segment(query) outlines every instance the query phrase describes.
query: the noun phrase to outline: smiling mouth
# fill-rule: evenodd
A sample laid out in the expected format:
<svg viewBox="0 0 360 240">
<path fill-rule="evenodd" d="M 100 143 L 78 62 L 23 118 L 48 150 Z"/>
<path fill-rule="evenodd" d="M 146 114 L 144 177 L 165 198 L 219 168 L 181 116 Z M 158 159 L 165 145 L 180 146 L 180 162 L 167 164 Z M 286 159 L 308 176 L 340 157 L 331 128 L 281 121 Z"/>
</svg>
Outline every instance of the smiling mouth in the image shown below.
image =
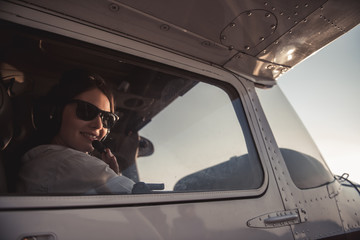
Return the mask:
<svg viewBox="0 0 360 240">
<path fill-rule="evenodd" d="M 88 139 L 92 141 L 94 140 L 98 140 L 98 136 L 94 135 L 89 133 L 81 132 L 82 135 Z"/>
</svg>

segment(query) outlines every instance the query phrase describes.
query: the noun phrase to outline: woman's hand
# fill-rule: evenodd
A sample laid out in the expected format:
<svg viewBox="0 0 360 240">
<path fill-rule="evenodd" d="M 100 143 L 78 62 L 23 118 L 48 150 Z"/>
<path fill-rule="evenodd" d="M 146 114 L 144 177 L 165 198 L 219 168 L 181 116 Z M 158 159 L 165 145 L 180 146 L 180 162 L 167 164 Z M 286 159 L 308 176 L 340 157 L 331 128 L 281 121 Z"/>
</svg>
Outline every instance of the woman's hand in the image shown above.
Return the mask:
<svg viewBox="0 0 360 240">
<path fill-rule="evenodd" d="M 104 153 L 102 153 L 102 160 L 109 165 L 110 168 L 117 174 L 119 174 L 119 166 L 116 157 L 114 156 L 109 148 L 106 148 Z"/>
</svg>

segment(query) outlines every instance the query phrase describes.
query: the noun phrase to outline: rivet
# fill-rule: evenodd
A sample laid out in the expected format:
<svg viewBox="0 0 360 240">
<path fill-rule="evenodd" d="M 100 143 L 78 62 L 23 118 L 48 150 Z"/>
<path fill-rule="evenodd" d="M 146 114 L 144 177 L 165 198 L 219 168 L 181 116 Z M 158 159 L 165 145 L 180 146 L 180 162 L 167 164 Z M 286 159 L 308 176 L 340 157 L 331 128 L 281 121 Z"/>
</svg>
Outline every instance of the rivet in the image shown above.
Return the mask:
<svg viewBox="0 0 360 240">
<path fill-rule="evenodd" d="M 170 26 L 166 24 L 164 24 L 160 26 L 160 29 L 163 31 L 168 31 L 170 28 Z"/>
<path fill-rule="evenodd" d="M 228 48 L 228 50 L 233 50 L 234 48 L 234 46 L 230 45 Z"/>
<path fill-rule="evenodd" d="M 264 2 L 264 5 L 267 6 L 268 4 L 268 2 Z"/>
<path fill-rule="evenodd" d="M 210 47 L 211 45 L 212 44 L 208 41 L 203 41 L 201 44 L 206 47 Z"/>
<path fill-rule="evenodd" d="M 271 16 L 270 13 L 266 13 L 265 16 L 266 18 L 267 16 L 267 18 Z"/>
<path fill-rule="evenodd" d="M 226 36 L 224 35 L 222 35 L 221 38 L 222 40 L 226 40 Z"/>
<path fill-rule="evenodd" d="M 295 8 L 299 8 L 299 5 L 296 5 Z"/>
<path fill-rule="evenodd" d="M 275 26 L 277 25 L 273 24 L 269 27 L 273 30 L 277 27 Z"/>
<path fill-rule="evenodd" d="M 230 26 L 231 27 L 235 27 L 237 25 L 235 23 L 231 23 Z"/>
<path fill-rule="evenodd" d="M 294 15 L 297 16 L 298 14 L 298 12 L 294 12 Z"/>
<path fill-rule="evenodd" d="M 310 5 L 306 3 L 304 6 L 304 7 L 308 7 Z"/>
<path fill-rule="evenodd" d="M 250 46 L 245 46 L 244 48 L 247 50 L 251 49 L 250 48 Z"/>
<path fill-rule="evenodd" d="M 306 23 L 308 20 L 305 18 L 303 21 Z"/>
<path fill-rule="evenodd" d="M 281 17 L 283 15 L 285 14 L 282 12 L 280 12 Z"/>
<path fill-rule="evenodd" d="M 247 14 L 247 16 L 251 16 L 252 14 L 252 12 L 248 11 Z"/>
<path fill-rule="evenodd" d="M 275 11 L 277 9 L 274 7 L 272 7 L 272 10 Z"/>
<path fill-rule="evenodd" d="M 109 10 L 113 12 L 115 12 L 119 11 L 119 5 L 112 3 L 109 5 Z"/>
<path fill-rule="evenodd" d="M 264 37 L 260 37 L 259 39 L 260 41 L 264 41 L 266 39 Z"/>
</svg>

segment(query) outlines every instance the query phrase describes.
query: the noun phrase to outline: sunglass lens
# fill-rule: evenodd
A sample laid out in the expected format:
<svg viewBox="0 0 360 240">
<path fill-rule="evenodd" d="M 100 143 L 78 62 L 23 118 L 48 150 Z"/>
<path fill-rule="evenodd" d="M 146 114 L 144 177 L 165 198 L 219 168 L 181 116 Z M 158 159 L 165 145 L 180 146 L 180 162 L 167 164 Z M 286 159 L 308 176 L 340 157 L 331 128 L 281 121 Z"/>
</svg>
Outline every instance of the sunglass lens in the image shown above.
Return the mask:
<svg viewBox="0 0 360 240">
<path fill-rule="evenodd" d="M 85 121 L 89 121 L 93 119 L 99 114 L 99 110 L 94 106 L 88 103 L 84 102 L 78 102 L 77 108 L 76 112 L 78 117 L 83 120 Z"/>
</svg>

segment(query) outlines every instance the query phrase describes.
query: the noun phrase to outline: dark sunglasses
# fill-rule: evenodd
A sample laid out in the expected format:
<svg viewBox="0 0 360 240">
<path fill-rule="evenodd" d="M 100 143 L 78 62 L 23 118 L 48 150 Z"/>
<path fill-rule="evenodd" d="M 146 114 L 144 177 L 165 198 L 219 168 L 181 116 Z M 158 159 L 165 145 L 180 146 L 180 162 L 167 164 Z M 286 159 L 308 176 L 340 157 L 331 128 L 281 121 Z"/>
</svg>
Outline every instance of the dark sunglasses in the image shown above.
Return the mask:
<svg viewBox="0 0 360 240">
<path fill-rule="evenodd" d="M 76 111 L 76 116 L 80 119 L 84 121 L 90 121 L 94 119 L 98 116 L 100 116 L 102 123 L 104 128 L 108 128 L 108 129 L 112 128 L 119 119 L 119 117 L 115 114 L 114 113 L 101 110 L 97 107 L 90 103 L 81 100 L 75 99 L 73 99 L 68 102 L 70 103 L 75 103 L 77 104 Z"/>
</svg>

